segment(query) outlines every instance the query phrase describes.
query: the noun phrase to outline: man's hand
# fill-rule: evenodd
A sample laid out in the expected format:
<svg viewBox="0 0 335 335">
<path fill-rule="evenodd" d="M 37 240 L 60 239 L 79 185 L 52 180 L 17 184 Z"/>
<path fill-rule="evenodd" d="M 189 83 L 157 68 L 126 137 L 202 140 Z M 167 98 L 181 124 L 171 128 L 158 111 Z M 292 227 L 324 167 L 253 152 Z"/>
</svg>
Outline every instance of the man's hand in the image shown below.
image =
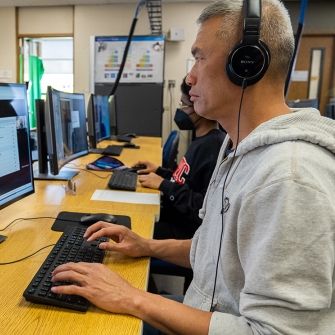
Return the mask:
<svg viewBox="0 0 335 335">
<path fill-rule="evenodd" d="M 98 307 L 110 312 L 132 315 L 137 317 L 151 324 L 166 333 L 171 334 L 190 334 L 199 335 L 208 334 L 209 325 L 212 313 L 195 309 L 172 300 L 150 293 L 145 292 L 135 288 L 117 274 L 108 269 L 105 265 L 94 263 L 69 263 L 58 266 L 52 273 L 52 282 L 72 282 L 69 284 L 52 286 L 51 291 L 56 294 L 75 295 L 82 296 Z"/>
<path fill-rule="evenodd" d="M 141 186 L 153 189 L 159 189 L 159 188 L 161 184 L 164 179 L 158 175 L 152 172 L 147 175 L 139 175 L 138 177 L 139 183 L 140 181 Z"/>
<path fill-rule="evenodd" d="M 116 313 L 131 314 L 133 311 L 129 309 L 133 304 L 130 303 L 134 296 L 140 294 L 141 291 L 133 287 L 126 281 L 117 274 L 111 271 L 105 265 L 94 263 L 69 263 L 61 265 L 54 270 L 52 274 L 52 282 L 70 281 L 75 284 L 56 286 L 51 288 L 52 292 L 59 294 L 71 294 L 79 295 L 85 298 L 95 305 L 105 310 Z"/>
<path fill-rule="evenodd" d="M 107 237 L 111 238 L 115 242 L 106 242 L 100 243 L 99 248 L 101 249 L 120 252 L 128 256 L 135 257 L 150 256 L 150 252 L 148 244 L 149 240 L 142 237 L 136 234 L 126 227 L 119 225 L 104 222 L 100 221 L 88 227 L 84 235 L 84 236 L 88 241 L 92 241 L 100 237 Z"/>
</svg>

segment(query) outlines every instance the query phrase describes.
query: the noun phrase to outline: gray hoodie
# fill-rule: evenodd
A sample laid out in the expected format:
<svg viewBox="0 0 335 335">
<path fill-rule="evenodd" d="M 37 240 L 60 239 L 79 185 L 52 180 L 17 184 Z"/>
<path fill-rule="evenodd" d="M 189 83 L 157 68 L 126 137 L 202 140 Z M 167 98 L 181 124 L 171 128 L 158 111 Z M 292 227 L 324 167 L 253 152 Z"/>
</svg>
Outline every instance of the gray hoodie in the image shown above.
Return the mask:
<svg viewBox="0 0 335 335">
<path fill-rule="evenodd" d="M 204 221 L 192 239 L 191 258 L 194 278 L 185 296 L 185 304 L 208 311 L 210 307 L 222 228 L 223 227 L 222 241 L 214 301 L 215 311 L 211 318 L 209 334 L 232 335 L 271 334 L 300 335 L 304 334 L 335 335 L 335 281 L 334 277 L 335 243 L 335 121 L 322 117 L 316 109 L 300 109 L 289 114 L 277 117 L 260 125 L 239 144 L 234 161 L 225 186 L 225 214 L 221 216 L 223 183 L 234 153 L 223 159 L 228 140 L 224 141 L 200 214 Z"/>
</svg>

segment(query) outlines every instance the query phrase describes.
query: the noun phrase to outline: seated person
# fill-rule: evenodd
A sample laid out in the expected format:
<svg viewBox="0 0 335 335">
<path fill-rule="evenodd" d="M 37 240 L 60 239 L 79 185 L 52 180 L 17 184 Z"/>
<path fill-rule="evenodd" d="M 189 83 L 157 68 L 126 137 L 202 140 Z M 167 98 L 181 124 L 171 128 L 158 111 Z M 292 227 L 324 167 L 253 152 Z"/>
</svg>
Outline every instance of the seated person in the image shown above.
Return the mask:
<svg viewBox="0 0 335 335">
<path fill-rule="evenodd" d="M 201 223 L 198 213 L 202 205 L 205 194 L 213 171 L 216 163 L 217 157 L 225 136 L 224 132 L 218 129 L 218 122 L 201 117 L 195 113 L 189 94 L 190 87 L 184 79 L 181 88 L 182 93 L 181 98 L 181 107 L 177 111 L 174 119 L 180 130 L 193 130 L 195 135 L 185 155 L 181 160 L 175 171 L 159 167 L 152 163 L 144 160 L 136 163 L 146 165 L 146 168 L 138 171 L 140 175 L 139 180 L 142 186 L 162 191 L 162 195 L 160 220 L 155 225 L 154 237 L 157 239 L 174 238 L 178 239 L 191 238 Z"/>
<path fill-rule="evenodd" d="M 76 284 L 52 287 L 52 292 L 59 294 L 76 294 L 86 298 L 99 307 L 111 312 L 135 316 L 168 334 L 214 335 L 218 334 L 251 335 L 333 335 L 335 328 L 335 197 L 335 121 L 321 116 L 315 108 L 290 110 L 285 103 L 284 87 L 294 48 L 294 38 L 289 16 L 280 0 L 262 0 L 262 20 L 260 36 L 271 52 L 271 63 L 264 76 L 252 86 L 243 89 L 231 82 L 223 65 L 234 45 L 241 39 L 243 1 L 222 0 L 208 5 L 197 20 L 200 26 L 192 51 L 196 61 L 188 78 L 192 86 L 191 91 L 197 113 L 218 120 L 225 128 L 229 137 L 225 140 L 201 212 L 203 222 L 191 240 L 153 240 L 140 237 L 125 227 L 100 222 L 89 227 L 85 236 L 90 242 L 102 236 L 111 237 L 110 242 L 100 244 L 101 249 L 121 252 L 126 255 L 135 257 L 150 256 L 193 268 L 194 277 L 182 304 L 138 289 L 102 264 L 76 263 L 63 264 L 54 270 L 52 281 L 70 281 Z M 230 140 L 235 151 L 226 154 Z"/>
</svg>

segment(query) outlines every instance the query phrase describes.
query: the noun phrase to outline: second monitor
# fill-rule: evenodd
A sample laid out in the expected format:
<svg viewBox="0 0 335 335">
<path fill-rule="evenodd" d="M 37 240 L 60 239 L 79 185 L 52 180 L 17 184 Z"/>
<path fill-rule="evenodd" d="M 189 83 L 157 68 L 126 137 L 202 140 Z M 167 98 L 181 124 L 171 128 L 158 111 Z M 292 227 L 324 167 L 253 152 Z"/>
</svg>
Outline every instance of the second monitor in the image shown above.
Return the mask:
<svg viewBox="0 0 335 335">
<path fill-rule="evenodd" d="M 88 148 L 85 111 L 85 99 L 84 94 L 74 93 L 69 93 L 56 90 L 48 86 L 45 114 L 45 122 L 50 172 L 53 175 L 59 175 L 58 179 L 70 179 L 79 172 L 75 171 L 61 169 L 65 164 L 78 157 L 88 154 Z"/>
<path fill-rule="evenodd" d="M 109 107 L 108 96 L 91 94 L 89 99 L 87 111 L 88 125 L 88 131 L 90 148 L 96 148 L 98 143 L 111 137 L 111 129 L 110 114 Z"/>
<path fill-rule="evenodd" d="M 118 156 L 122 153 L 123 146 L 115 145 L 109 145 L 103 148 L 97 148 L 97 144 L 101 141 L 111 139 L 111 129 L 110 106 L 109 97 L 106 95 L 101 95 L 91 94 L 88 104 L 87 113 L 88 129 L 88 133 L 90 148 L 90 153 L 97 153 L 107 155 Z"/>
</svg>

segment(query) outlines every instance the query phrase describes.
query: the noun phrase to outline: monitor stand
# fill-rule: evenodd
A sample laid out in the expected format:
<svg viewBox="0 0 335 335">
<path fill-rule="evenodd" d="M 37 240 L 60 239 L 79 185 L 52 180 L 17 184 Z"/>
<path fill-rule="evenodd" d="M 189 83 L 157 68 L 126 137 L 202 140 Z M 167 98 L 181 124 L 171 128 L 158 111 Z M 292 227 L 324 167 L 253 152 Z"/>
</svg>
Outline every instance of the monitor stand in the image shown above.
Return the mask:
<svg viewBox="0 0 335 335">
<path fill-rule="evenodd" d="M 64 181 L 70 180 L 74 177 L 80 172 L 72 169 L 68 169 L 63 167 L 59 172 L 57 175 L 50 174 L 49 172 L 43 173 L 40 172 L 37 164 L 34 163 L 33 167 L 34 177 L 35 180 L 66 180 Z"/>
</svg>

